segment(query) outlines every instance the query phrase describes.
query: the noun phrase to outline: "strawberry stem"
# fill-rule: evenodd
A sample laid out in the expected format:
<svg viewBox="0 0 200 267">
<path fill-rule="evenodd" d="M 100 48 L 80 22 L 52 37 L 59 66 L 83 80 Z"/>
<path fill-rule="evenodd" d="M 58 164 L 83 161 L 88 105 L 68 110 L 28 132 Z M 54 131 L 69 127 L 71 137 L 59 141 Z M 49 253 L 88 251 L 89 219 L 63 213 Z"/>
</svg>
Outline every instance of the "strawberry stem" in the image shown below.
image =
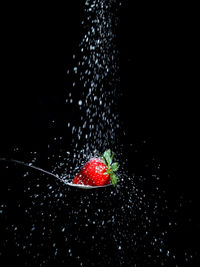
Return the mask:
<svg viewBox="0 0 200 267">
<path fill-rule="evenodd" d="M 102 158 L 102 160 L 107 167 L 107 169 L 106 173 L 110 175 L 111 181 L 114 186 L 118 185 L 117 184 L 118 177 L 117 176 L 114 172 L 118 170 L 119 166 L 120 165 L 116 162 L 112 163 L 114 156 L 114 152 L 113 154 L 109 148 L 108 150 L 106 150 L 103 154 L 101 158 Z"/>
</svg>

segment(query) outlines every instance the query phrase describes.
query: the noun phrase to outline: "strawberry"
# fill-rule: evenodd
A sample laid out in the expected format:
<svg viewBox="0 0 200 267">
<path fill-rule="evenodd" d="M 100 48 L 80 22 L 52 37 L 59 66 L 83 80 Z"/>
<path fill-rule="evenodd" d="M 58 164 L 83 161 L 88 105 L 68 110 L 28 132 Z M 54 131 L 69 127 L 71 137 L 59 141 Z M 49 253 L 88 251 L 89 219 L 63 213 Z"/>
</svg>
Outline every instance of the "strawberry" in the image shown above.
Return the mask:
<svg viewBox="0 0 200 267">
<path fill-rule="evenodd" d="M 73 180 L 72 183 L 75 184 L 80 184 L 94 186 L 101 186 L 109 184 L 111 181 L 114 186 L 118 185 L 117 184 L 118 177 L 117 177 L 114 172 L 118 170 L 118 163 L 116 162 L 112 163 L 114 155 L 114 153 L 111 153 L 110 149 L 106 150 L 102 156 L 98 158 L 91 158 L 84 166 L 79 172 Z"/>
</svg>

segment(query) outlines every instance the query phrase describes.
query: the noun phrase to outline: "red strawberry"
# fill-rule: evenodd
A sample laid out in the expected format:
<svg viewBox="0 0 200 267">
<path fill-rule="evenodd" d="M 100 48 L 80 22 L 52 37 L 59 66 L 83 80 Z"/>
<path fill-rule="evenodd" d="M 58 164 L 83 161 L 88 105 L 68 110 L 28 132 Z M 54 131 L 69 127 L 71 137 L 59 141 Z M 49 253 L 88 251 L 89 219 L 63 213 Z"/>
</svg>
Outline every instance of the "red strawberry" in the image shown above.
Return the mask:
<svg viewBox="0 0 200 267">
<path fill-rule="evenodd" d="M 106 150 L 101 158 L 93 158 L 88 161 L 72 181 L 73 184 L 80 184 L 94 186 L 102 186 L 108 184 L 112 181 L 113 185 L 116 186 L 118 177 L 113 173 L 118 169 L 118 163 L 112 163 L 112 162 L 114 155 L 113 153 L 112 155 L 110 150 Z"/>
</svg>

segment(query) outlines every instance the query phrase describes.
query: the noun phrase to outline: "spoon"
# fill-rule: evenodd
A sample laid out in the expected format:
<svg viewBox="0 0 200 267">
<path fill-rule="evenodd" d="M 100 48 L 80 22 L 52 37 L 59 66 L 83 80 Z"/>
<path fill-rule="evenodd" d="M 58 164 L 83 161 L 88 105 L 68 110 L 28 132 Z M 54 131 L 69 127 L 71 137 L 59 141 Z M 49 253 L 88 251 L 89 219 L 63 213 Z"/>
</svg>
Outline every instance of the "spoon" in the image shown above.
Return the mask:
<svg viewBox="0 0 200 267">
<path fill-rule="evenodd" d="M 5 161 L 19 164 L 33 169 L 37 170 L 54 177 L 55 178 L 59 180 L 65 184 L 66 185 L 72 187 L 74 187 L 82 189 L 91 189 L 104 188 L 112 185 L 111 183 L 107 185 L 101 186 L 94 186 L 86 185 L 74 184 L 71 182 L 67 182 L 61 178 L 59 176 L 45 170 L 30 164 L 20 161 L 12 159 L 0 158 L 0 161 Z"/>
</svg>

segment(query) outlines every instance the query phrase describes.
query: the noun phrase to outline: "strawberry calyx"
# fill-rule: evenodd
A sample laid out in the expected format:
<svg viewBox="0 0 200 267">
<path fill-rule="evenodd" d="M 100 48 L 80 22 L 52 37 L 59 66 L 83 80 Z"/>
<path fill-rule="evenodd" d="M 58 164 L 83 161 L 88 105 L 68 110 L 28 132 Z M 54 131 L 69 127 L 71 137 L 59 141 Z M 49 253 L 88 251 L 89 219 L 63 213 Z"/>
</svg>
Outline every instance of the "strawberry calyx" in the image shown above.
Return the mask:
<svg viewBox="0 0 200 267">
<path fill-rule="evenodd" d="M 119 164 L 117 162 L 113 162 L 114 154 L 109 148 L 108 150 L 106 150 L 103 154 L 102 156 L 101 154 L 101 159 L 106 166 L 107 168 L 106 172 L 103 174 L 109 174 L 111 179 L 112 184 L 115 186 L 117 185 L 117 183 L 118 179 L 119 179 L 115 173 L 115 171 L 117 171 L 119 167 Z"/>
</svg>

